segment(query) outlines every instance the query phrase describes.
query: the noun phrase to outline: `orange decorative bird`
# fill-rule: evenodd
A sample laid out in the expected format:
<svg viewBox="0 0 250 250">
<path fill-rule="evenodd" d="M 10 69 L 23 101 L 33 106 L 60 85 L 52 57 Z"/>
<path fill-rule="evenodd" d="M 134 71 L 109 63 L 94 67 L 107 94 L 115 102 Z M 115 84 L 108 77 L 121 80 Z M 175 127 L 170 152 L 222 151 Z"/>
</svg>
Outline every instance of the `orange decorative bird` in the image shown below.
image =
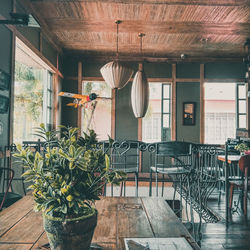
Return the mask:
<svg viewBox="0 0 250 250">
<path fill-rule="evenodd" d="M 72 98 L 74 98 L 74 101 L 72 103 L 68 103 L 67 106 L 72 106 L 76 108 L 79 107 L 86 107 L 86 104 L 93 101 L 93 100 L 97 99 L 97 94 L 93 93 L 92 93 L 89 95 L 84 95 L 71 93 L 65 92 L 60 92 L 59 95 L 60 96 Z"/>
</svg>

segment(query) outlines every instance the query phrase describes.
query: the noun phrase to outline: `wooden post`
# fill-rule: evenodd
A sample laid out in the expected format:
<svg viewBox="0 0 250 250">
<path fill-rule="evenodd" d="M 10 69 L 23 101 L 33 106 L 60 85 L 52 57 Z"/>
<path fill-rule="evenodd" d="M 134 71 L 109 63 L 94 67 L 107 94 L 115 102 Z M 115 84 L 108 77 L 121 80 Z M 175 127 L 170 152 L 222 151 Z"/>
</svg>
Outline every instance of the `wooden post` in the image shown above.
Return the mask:
<svg viewBox="0 0 250 250">
<path fill-rule="evenodd" d="M 78 94 L 82 94 L 82 63 L 80 60 L 78 63 Z M 81 123 L 82 113 L 82 109 L 80 108 L 78 108 L 78 116 L 77 125 L 79 129 L 79 135 L 83 134 L 82 133 Z"/>
<path fill-rule="evenodd" d="M 205 115 L 204 98 L 204 64 L 200 64 L 200 143 L 202 144 L 204 143 L 205 133 L 204 135 L 205 121 Z"/>
<path fill-rule="evenodd" d="M 111 109 L 111 138 L 114 139 L 115 139 L 116 133 L 115 134 L 116 126 L 116 96 L 117 92 L 116 89 L 112 89 L 112 101 L 111 106 L 112 104 Z"/>
<path fill-rule="evenodd" d="M 171 131 L 172 131 L 171 134 L 172 140 L 176 140 L 176 64 L 172 64 L 172 93 L 171 97 L 172 103 L 171 118 L 172 116 Z"/>
</svg>

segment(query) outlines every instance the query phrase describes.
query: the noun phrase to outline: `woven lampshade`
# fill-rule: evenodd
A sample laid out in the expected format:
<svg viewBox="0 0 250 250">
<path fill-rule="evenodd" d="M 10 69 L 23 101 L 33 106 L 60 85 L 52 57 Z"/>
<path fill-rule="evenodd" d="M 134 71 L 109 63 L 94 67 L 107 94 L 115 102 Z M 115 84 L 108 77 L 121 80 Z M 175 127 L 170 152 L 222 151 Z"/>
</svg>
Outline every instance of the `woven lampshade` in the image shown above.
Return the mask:
<svg viewBox="0 0 250 250">
<path fill-rule="evenodd" d="M 130 68 L 122 63 L 118 61 L 113 61 L 104 65 L 101 69 L 101 73 L 106 83 L 113 89 L 120 89 L 124 87 L 127 84 L 131 77 L 134 71 Z"/>
<path fill-rule="evenodd" d="M 149 87 L 148 83 L 147 78 L 143 70 L 139 70 L 135 75 L 132 85 L 131 94 L 131 99 L 132 107 L 135 117 L 138 118 L 144 117 L 147 111 L 149 102 Z"/>
</svg>

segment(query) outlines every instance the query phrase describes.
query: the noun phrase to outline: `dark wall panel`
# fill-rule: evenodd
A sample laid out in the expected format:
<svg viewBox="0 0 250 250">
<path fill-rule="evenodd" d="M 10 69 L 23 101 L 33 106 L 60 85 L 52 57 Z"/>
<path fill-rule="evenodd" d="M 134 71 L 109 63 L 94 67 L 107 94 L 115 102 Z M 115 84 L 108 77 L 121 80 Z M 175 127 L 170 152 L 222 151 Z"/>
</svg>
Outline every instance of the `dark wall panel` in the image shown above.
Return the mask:
<svg viewBox="0 0 250 250">
<path fill-rule="evenodd" d="M 200 111 L 199 113 L 200 107 L 200 87 L 199 83 L 190 83 L 187 82 L 183 83 L 177 83 L 177 98 L 176 102 L 177 106 L 177 120 L 176 118 L 177 126 L 177 140 L 180 141 L 186 141 L 190 142 L 199 143 L 200 139 Z M 190 126 L 184 125 L 183 124 L 183 102 L 195 102 L 195 125 Z"/>
<path fill-rule="evenodd" d="M 17 30 L 34 46 L 37 50 L 39 50 L 40 38 L 40 32 L 38 28 L 24 27 L 17 26 Z"/>
<path fill-rule="evenodd" d="M 9 13 L 12 12 L 12 1 L 8 0 L 0 0 L 0 14 L 5 17 L 9 19 L 10 18 Z"/>
<path fill-rule="evenodd" d="M 116 108 L 116 139 L 123 140 L 128 139 L 133 140 L 137 140 L 138 136 L 138 121 L 134 116 L 132 109 L 130 96 L 132 83 L 128 83 L 124 88 L 117 91 Z"/>
<path fill-rule="evenodd" d="M 6 73 L 10 75 L 11 71 L 12 53 L 12 32 L 3 25 L 1 25 L 0 28 L 0 69 L 4 71 Z M 4 150 L 4 146 L 8 145 L 9 141 L 9 108 L 6 113 L 0 114 L 0 150 Z M 10 99 L 10 87 L 11 83 L 9 81 L 9 90 L 0 90 L 0 95 L 6 97 Z M 2 13 L 1 6 L 0 7 L 0 14 Z M 9 104 L 10 106 L 10 102 L 9 100 Z"/>
<path fill-rule="evenodd" d="M 198 63 L 178 63 L 176 66 L 176 72 L 177 78 L 199 78 L 200 76 L 200 64 Z"/>
<path fill-rule="evenodd" d="M 77 108 L 71 107 L 66 106 L 66 104 L 72 102 L 73 100 L 72 98 L 62 97 L 58 97 L 60 98 L 61 106 L 61 113 L 62 111 L 61 119 L 62 125 L 68 126 L 77 127 L 77 122 L 78 110 Z M 62 85 L 62 91 L 66 92 L 77 93 L 78 93 L 78 82 L 73 80 L 65 80 L 64 78 Z"/>
<path fill-rule="evenodd" d="M 56 67 L 57 65 L 57 52 L 50 44 L 47 40 L 43 38 L 42 41 L 42 52 L 45 57 Z"/>
<path fill-rule="evenodd" d="M 171 78 L 172 76 L 172 66 L 171 64 L 163 63 L 144 63 L 144 70 L 148 78 Z"/>
<path fill-rule="evenodd" d="M 246 68 L 244 64 L 242 63 L 208 63 L 206 64 L 205 65 L 205 78 L 209 79 L 210 78 L 220 79 L 227 78 L 244 78 L 245 76 L 245 70 Z"/>
<path fill-rule="evenodd" d="M 66 57 L 63 57 L 62 67 L 63 71 L 64 72 L 62 72 L 65 77 L 77 77 L 78 75 L 78 61 L 75 59 L 70 57 L 64 56 Z"/>
</svg>

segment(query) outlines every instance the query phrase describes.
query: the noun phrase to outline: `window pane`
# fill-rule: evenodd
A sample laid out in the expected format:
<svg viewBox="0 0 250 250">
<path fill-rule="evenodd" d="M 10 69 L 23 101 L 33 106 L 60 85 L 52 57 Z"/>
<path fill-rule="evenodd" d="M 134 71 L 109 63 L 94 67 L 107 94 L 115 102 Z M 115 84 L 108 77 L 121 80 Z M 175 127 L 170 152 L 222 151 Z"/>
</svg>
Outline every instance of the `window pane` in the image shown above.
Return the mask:
<svg viewBox="0 0 250 250">
<path fill-rule="evenodd" d="M 239 113 L 246 113 L 246 101 L 244 100 L 239 100 Z"/>
<path fill-rule="evenodd" d="M 241 98 L 243 99 L 244 98 L 245 100 L 246 96 L 246 86 L 244 85 L 238 85 L 238 98 L 242 99 Z"/>
<path fill-rule="evenodd" d="M 163 87 L 163 98 L 170 98 L 170 85 L 168 84 L 164 84 Z"/>
<path fill-rule="evenodd" d="M 111 105 L 112 99 L 111 101 L 112 92 L 111 88 L 104 82 L 83 82 L 83 94 L 88 95 L 91 93 L 96 93 L 100 97 L 110 98 L 108 99 L 98 99 L 92 102 L 86 103 L 85 108 L 82 108 L 82 124 L 83 132 L 87 132 L 89 128 L 92 129 L 96 132 L 98 140 L 104 140 L 108 139 L 111 134 Z"/>
<path fill-rule="evenodd" d="M 52 78 L 48 76 L 49 72 L 37 57 L 30 52 L 29 48 L 22 43 L 19 39 L 16 39 L 15 73 L 14 94 L 14 102 L 13 125 L 13 135 L 14 143 L 22 143 L 22 141 L 27 141 L 36 140 L 39 138 L 33 135 L 34 131 L 33 130 L 34 127 L 38 127 L 42 123 L 47 124 L 47 118 L 51 122 L 51 113 L 46 113 L 48 112 L 47 108 L 48 94 L 47 88 L 49 83 L 47 81 Z"/>
<path fill-rule="evenodd" d="M 205 94 L 204 92 L 205 100 L 205 143 L 216 144 L 224 144 L 227 138 L 235 138 L 235 134 L 236 128 L 235 126 L 236 122 L 236 112 L 235 108 L 236 104 L 235 83 L 205 83 Z"/>
<path fill-rule="evenodd" d="M 239 115 L 239 128 L 246 128 L 246 115 Z"/>
<path fill-rule="evenodd" d="M 160 83 L 149 83 L 149 89 L 150 93 L 149 102 L 149 106 L 147 112 L 145 116 L 142 120 L 142 140 L 145 142 L 152 142 L 161 141 L 161 96 L 162 84 Z"/>
<path fill-rule="evenodd" d="M 170 111 L 170 101 L 168 100 L 163 100 L 163 113 L 169 113 Z"/>
<path fill-rule="evenodd" d="M 84 82 L 83 85 L 83 93 L 84 95 L 88 95 L 92 93 L 96 93 L 99 97 L 107 97 L 111 98 L 112 94 L 112 89 L 104 82 L 100 82 L 94 81 L 92 82 Z"/>
<path fill-rule="evenodd" d="M 170 115 L 168 114 L 164 114 L 163 117 L 163 127 L 165 128 L 169 128 L 170 126 Z"/>
</svg>

